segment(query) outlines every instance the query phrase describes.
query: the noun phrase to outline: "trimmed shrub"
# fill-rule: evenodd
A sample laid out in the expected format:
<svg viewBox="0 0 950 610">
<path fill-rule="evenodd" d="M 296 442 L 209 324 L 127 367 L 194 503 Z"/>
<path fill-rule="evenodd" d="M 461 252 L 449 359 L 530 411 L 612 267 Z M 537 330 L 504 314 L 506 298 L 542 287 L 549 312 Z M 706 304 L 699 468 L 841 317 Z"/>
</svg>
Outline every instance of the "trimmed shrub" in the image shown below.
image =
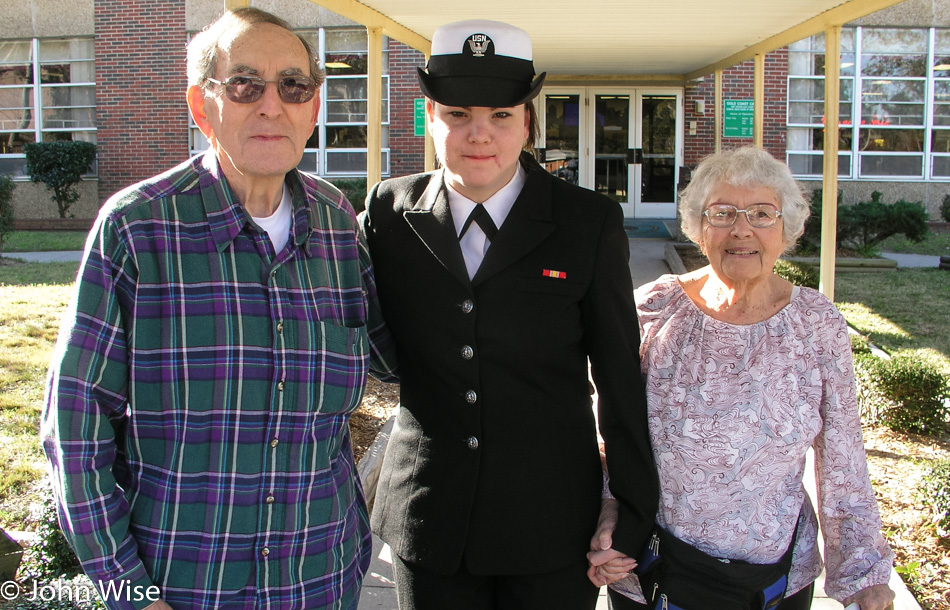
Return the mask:
<svg viewBox="0 0 950 610">
<path fill-rule="evenodd" d="M 898 432 L 908 432 L 927 435 L 940 435 L 948 429 L 948 401 L 950 397 L 950 380 L 932 365 L 907 356 L 898 355 L 890 359 L 881 358 L 871 355 L 855 354 L 855 374 L 858 385 L 858 403 L 862 417 L 869 423 L 881 423 Z"/>
<path fill-rule="evenodd" d="M 863 335 L 851 333 L 849 336 L 852 353 L 855 355 L 862 354 L 870 355 L 872 353 L 869 338 Z"/>
<path fill-rule="evenodd" d="M 774 271 L 777 275 L 796 285 L 817 289 L 819 285 L 819 273 L 812 266 L 794 262 L 791 262 L 780 259 L 775 264 Z"/>
<path fill-rule="evenodd" d="M 946 194 L 944 198 L 940 208 L 940 214 L 944 221 L 950 222 L 950 194 Z"/>
<path fill-rule="evenodd" d="M 13 230 L 14 219 L 13 200 L 13 193 L 15 189 L 15 184 L 11 178 L 7 176 L 0 176 L 0 257 L 2 257 L 5 237 Z"/>
<path fill-rule="evenodd" d="M 365 201 L 367 193 L 366 178 L 358 179 L 329 179 L 328 181 L 342 191 L 358 215 L 365 209 Z"/>
<path fill-rule="evenodd" d="M 928 216 L 925 206 L 920 202 L 908 202 L 902 199 L 890 204 L 885 203 L 880 192 L 874 191 L 870 201 L 860 202 L 852 206 L 838 206 L 836 237 L 838 246 L 856 250 L 866 255 L 873 254 L 879 243 L 891 236 L 902 234 L 912 241 L 917 242 L 923 241 L 930 229 L 927 224 Z M 807 249 L 819 249 L 821 239 L 822 189 L 817 189 L 812 193 L 811 204 L 811 215 L 807 221 L 802 239 Z"/>
<path fill-rule="evenodd" d="M 26 170 L 33 183 L 44 183 L 53 194 L 51 198 L 57 205 L 60 217 L 66 219 L 69 207 L 79 199 L 79 194 L 75 187 L 81 180 L 82 175 L 90 170 L 95 159 L 97 145 L 84 141 L 54 141 L 50 142 L 30 143 L 23 145 L 27 163 Z"/>
<path fill-rule="evenodd" d="M 79 561 L 59 527 L 56 504 L 48 482 L 44 479 L 41 490 L 41 502 L 32 507 L 30 521 L 37 524 L 35 540 L 25 552 L 20 570 L 22 574 L 37 580 L 49 580 L 61 578 L 70 579 L 82 573 Z"/>
<path fill-rule="evenodd" d="M 921 501 L 930 509 L 934 523 L 938 529 L 938 536 L 950 536 L 950 460 L 942 460 L 935 463 L 924 477 L 918 492 Z"/>
</svg>

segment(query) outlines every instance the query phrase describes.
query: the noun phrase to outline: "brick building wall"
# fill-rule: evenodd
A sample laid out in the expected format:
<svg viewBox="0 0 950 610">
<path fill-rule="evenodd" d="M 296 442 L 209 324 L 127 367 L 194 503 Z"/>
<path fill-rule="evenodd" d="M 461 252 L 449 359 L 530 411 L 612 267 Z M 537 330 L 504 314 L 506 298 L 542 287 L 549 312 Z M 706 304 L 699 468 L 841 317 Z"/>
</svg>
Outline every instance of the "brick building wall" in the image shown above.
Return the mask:
<svg viewBox="0 0 950 610">
<path fill-rule="evenodd" d="M 424 55 L 397 41 L 391 39 L 389 48 L 390 98 L 390 129 L 389 136 L 390 158 L 390 176 L 395 177 L 407 175 L 423 171 L 425 150 L 424 136 L 414 136 L 414 100 L 423 97 L 418 84 L 416 74 L 416 67 L 424 66 Z"/>
<path fill-rule="evenodd" d="M 779 160 L 785 160 L 788 53 L 786 47 L 767 54 L 765 58 L 765 93 L 763 147 Z M 715 78 L 710 74 L 698 86 L 686 89 L 684 119 L 687 126 L 694 120 L 697 124 L 696 135 L 690 135 L 687 128 L 684 146 L 684 161 L 686 166 L 693 167 L 704 157 L 714 152 L 714 115 L 715 103 L 714 96 Z M 723 89 L 723 99 L 753 99 L 754 77 L 754 64 L 751 60 L 723 71 L 722 83 Z M 753 138 L 722 138 L 722 148 L 726 149 L 753 144 Z M 705 112 L 701 115 L 697 114 L 695 102 L 700 100 L 705 102 Z"/>
<path fill-rule="evenodd" d="M 96 118 L 98 129 L 99 198 L 103 201 L 120 189 L 172 167 L 188 157 L 188 113 L 185 95 L 187 86 L 185 51 L 187 40 L 185 28 L 185 0 L 151 0 L 145 4 L 138 0 L 95 0 Z"/>
</svg>

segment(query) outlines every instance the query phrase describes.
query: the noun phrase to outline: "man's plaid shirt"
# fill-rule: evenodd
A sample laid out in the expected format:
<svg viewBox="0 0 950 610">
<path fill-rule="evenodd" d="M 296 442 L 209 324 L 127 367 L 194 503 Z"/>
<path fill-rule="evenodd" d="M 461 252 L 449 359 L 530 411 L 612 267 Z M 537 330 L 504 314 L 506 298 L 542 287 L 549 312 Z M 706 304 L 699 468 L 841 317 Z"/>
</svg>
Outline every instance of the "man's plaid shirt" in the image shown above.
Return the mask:
<svg viewBox="0 0 950 610">
<path fill-rule="evenodd" d="M 393 372 L 392 347 L 378 308 L 371 266 L 351 209 L 340 192 L 328 184 L 292 170 L 285 180 L 294 200 L 290 240 L 279 254 L 233 196 L 211 151 L 116 195 L 107 203 L 89 239 L 74 295 L 52 363 L 42 431 L 66 532 L 91 580 L 159 588 L 163 599 L 176 608 L 356 608 L 362 576 L 369 563 L 371 542 L 362 492 L 355 471 L 348 428 L 349 415 L 360 402 L 371 358 L 384 379 Z M 145 607 L 150 601 L 109 600 L 110 608 Z"/>
</svg>

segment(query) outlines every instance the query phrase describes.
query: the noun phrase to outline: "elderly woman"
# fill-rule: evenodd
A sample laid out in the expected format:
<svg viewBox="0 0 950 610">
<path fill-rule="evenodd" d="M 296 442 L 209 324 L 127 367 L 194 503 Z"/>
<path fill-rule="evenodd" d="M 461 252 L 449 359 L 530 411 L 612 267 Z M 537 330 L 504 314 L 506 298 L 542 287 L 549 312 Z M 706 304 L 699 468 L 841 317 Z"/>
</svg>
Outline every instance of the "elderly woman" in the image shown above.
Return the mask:
<svg viewBox="0 0 950 610">
<path fill-rule="evenodd" d="M 880 533 L 880 517 L 868 476 L 854 389 L 851 350 L 845 321 L 830 301 L 815 290 L 795 286 L 773 273 L 774 263 L 801 236 L 809 209 L 787 167 L 762 150 L 749 147 L 710 156 L 699 165 L 680 200 L 682 231 L 703 250 L 710 265 L 682 276 L 665 275 L 635 292 L 642 337 L 641 362 L 647 385 L 649 424 L 661 487 L 657 524 L 669 534 L 712 557 L 756 564 L 777 564 L 784 556 L 791 564 L 776 601 L 782 610 L 810 608 L 814 581 L 823 568 L 817 542 L 818 521 L 803 485 L 807 450 L 813 447 L 827 571 L 825 592 L 845 604 L 858 603 L 863 610 L 885 609 L 895 595 L 887 586 L 893 555 Z M 609 594 L 613 609 L 655 607 L 668 600 L 653 600 L 655 586 L 641 587 L 636 574 L 623 579 L 635 563 L 610 549 L 613 504 L 607 499 L 600 528 L 592 543 L 591 561 L 590 578 L 597 584 L 613 583 Z"/>
</svg>

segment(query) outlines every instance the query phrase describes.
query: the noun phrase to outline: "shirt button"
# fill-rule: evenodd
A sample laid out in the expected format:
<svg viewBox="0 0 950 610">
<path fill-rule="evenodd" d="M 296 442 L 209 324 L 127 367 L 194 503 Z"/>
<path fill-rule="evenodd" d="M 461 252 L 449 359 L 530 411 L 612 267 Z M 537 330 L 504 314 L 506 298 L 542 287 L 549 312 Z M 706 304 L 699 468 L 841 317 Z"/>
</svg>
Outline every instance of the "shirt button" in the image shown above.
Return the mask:
<svg viewBox="0 0 950 610">
<path fill-rule="evenodd" d="M 470 450 L 476 450 L 478 447 L 478 439 L 474 436 L 470 436 L 467 440 L 467 445 Z"/>
<path fill-rule="evenodd" d="M 279 322 L 276 327 L 278 332 L 281 333 L 283 330 L 283 323 L 281 322 Z"/>
<path fill-rule="evenodd" d="M 275 448 L 277 447 L 279 443 L 278 439 L 275 438 L 270 441 L 270 446 L 271 448 Z"/>
<path fill-rule="evenodd" d="M 466 360 L 471 360 L 474 355 L 474 351 L 472 347 L 466 345 L 461 348 L 461 357 Z"/>
<path fill-rule="evenodd" d="M 474 404 L 477 400 L 477 396 L 476 391 L 470 390 L 465 393 L 465 400 L 470 404 Z"/>
<path fill-rule="evenodd" d="M 265 557 L 269 555 L 269 549 L 265 547 L 261 551 L 261 555 Z"/>
<path fill-rule="evenodd" d="M 277 387 L 278 391 L 283 391 L 284 389 L 284 382 L 280 381 L 282 382 L 278 382 Z"/>
<path fill-rule="evenodd" d="M 273 504 L 275 501 L 275 499 L 273 495 L 269 495 L 265 500 L 267 504 Z"/>
<path fill-rule="evenodd" d="M 467 314 L 473 311 L 474 307 L 473 301 L 469 299 L 465 299 L 461 304 L 461 309 L 463 313 Z"/>
</svg>

